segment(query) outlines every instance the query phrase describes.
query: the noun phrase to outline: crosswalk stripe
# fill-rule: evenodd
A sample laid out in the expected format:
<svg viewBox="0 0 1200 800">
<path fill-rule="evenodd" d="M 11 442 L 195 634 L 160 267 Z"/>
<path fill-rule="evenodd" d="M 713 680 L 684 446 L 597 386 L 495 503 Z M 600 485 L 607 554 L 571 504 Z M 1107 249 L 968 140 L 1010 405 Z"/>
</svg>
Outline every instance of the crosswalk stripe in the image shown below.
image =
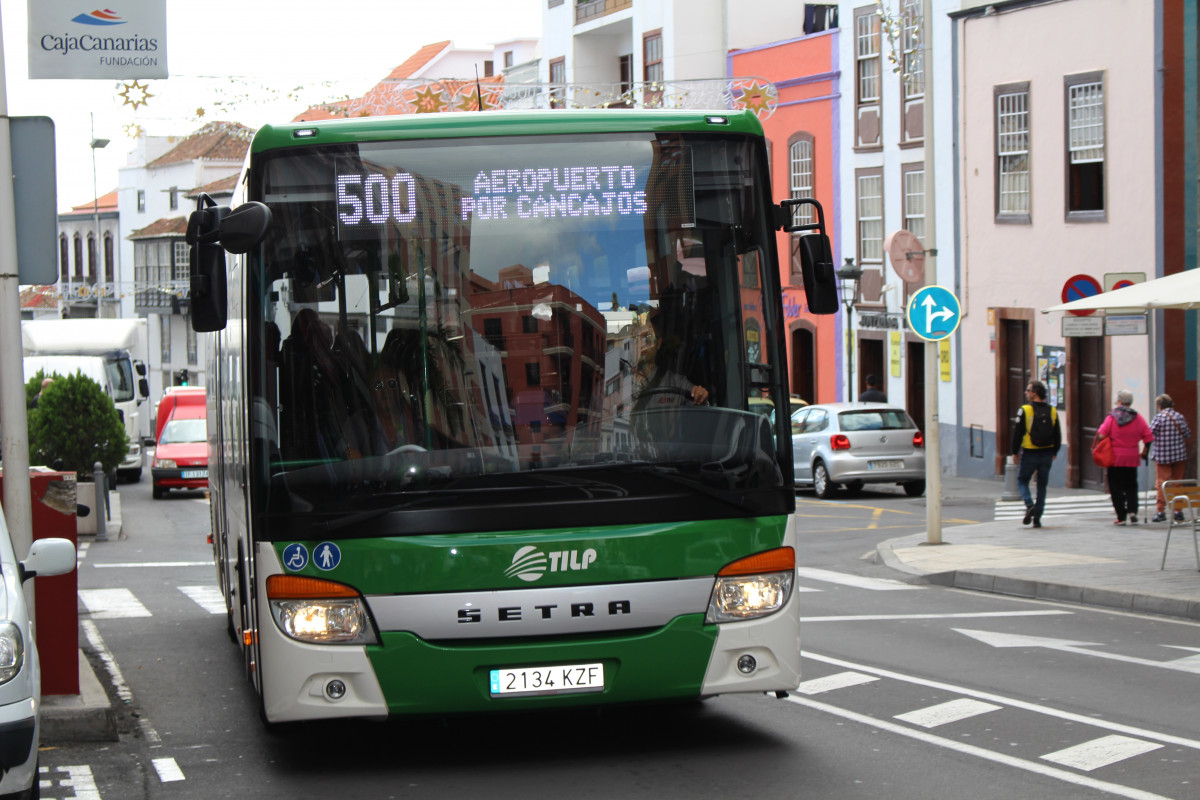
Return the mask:
<svg viewBox="0 0 1200 800">
<path fill-rule="evenodd" d="M 1163 745 L 1120 735 L 1110 735 L 1041 756 L 1041 759 L 1082 770 L 1089 771 L 1161 748 Z"/>
<path fill-rule="evenodd" d="M 801 682 L 797 689 L 801 694 L 812 695 L 877 681 L 878 677 L 851 671 L 847 671 L 826 676 L 819 678 Z"/>
<path fill-rule="evenodd" d="M 85 589 L 77 591 L 79 598 L 84 604 L 93 619 L 105 619 L 151 617 L 151 612 L 127 589 L 120 588 L 116 589 Z"/>
<path fill-rule="evenodd" d="M 1093 512 L 1098 513 L 1112 512 L 1113 508 L 1110 498 L 1106 495 L 1098 494 L 1094 496 L 1084 496 L 1076 495 L 1047 498 L 1043 516 L 1062 516 Z M 998 501 L 994 505 L 994 521 L 1023 518 L 1026 509 L 1023 501 Z M 1140 492 L 1140 504 L 1142 509 L 1148 509 L 1155 503 L 1156 493 L 1153 489 Z"/>
<path fill-rule="evenodd" d="M 168 782 L 185 780 L 184 774 L 178 765 L 175 759 L 170 757 L 152 759 L 152 764 L 159 776 L 161 782 Z"/>
<path fill-rule="evenodd" d="M 873 578 L 815 568 L 797 568 L 796 572 L 799 577 L 875 591 L 919 590 L 927 587 L 904 583 L 896 580 Z"/>
<path fill-rule="evenodd" d="M 225 613 L 226 609 L 225 603 L 220 591 L 217 587 L 209 585 L 201 585 L 199 586 L 179 586 L 178 589 L 210 614 L 220 614 Z"/>
<path fill-rule="evenodd" d="M 963 698 L 897 715 L 893 718 L 926 728 L 931 728 L 970 718 L 982 714 L 1001 709 L 1002 706 L 971 699 Z"/>
</svg>

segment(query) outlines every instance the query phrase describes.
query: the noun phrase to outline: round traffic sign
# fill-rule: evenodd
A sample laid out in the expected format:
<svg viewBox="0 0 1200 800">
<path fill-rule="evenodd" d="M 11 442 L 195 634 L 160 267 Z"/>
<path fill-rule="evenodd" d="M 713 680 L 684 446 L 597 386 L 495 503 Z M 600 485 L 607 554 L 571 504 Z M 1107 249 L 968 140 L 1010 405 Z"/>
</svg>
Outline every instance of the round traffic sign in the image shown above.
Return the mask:
<svg viewBox="0 0 1200 800">
<path fill-rule="evenodd" d="M 1100 283 L 1092 276 L 1084 274 L 1077 274 L 1066 281 L 1062 290 L 1062 302 L 1066 303 L 1100 294 L 1102 290 Z M 1087 316 L 1093 314 L 1095 310 L 1078 310 L 1069 313 L 1079 316 Z"/>
<path fill-rule="evenodd" d="M 956 330 L 961 320 L 961 308 L 958 298 L 949 290 L 940 286 L 932 285 L 923 287 L 913 294 L 907 306 L 907 318 L 911 329 L 920 337 L 932 341 L 948 338 Z"/>
</svg>

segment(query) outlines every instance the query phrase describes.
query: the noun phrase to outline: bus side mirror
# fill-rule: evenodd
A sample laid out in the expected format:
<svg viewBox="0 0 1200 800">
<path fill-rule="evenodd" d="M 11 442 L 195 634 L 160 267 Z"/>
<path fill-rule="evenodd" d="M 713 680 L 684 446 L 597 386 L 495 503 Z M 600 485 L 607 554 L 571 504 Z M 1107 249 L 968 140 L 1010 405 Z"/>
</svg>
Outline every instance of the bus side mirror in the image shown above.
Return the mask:
<svg viewBox="0 0 1200 800">
<path fill-rule="evenodd" d="M 190 215 L 185 239 L 189 247 L 190 285 L 191 316 L 193 328 L 200 332 L 218 331 L 224 328 L 227 320 L 227 292 L 225 251 L 220 242 L 220 221 L 230 212 L 227 206 L 217 206 L 214 200 L 203 192 L 197 200 L 197 210 Z"/>
<path fill-rule="evenodd" d="M 228 206 L 218 206 L 210 196 L 202 193 L 197 201 L 197 210 L 189 217 L 186 240 L 190 248 L 190 294 L 192 323 L 195 330 L 205 332 L 224 329 L 227 319 L 227 291 L 225 253 L 244 254 L 262 242 L 271 223 L 271 212 L 265 204 L 255 201 L 248 202 L 231 211 Z"/>
<path fill-rule="evenodd" d="M 272 217 L 269 207 L 258 201 L 248 201 L 224 216 L 220 223 L 220 242 L 226 251 L 236 254 L 246 254 L 263 240 L 272 221 Z"/>
<path fill-rule="evenodd" d="M 811 231 L 799 237 L 798 246 L 800 251 L 803 280 L 808 308 L 812 314 L 835 314 L 839 308 L 837 281 L 829 239 L 825 232 L 823 209 L 817 201 L 809 198 L 783 200 L 777 208 L 779 225 L 785 232 L 792 233 Z M 817 222 L 806 224 L 791 224 L 792 208 L 802 205 L 815 205 Z"/>
</svg>

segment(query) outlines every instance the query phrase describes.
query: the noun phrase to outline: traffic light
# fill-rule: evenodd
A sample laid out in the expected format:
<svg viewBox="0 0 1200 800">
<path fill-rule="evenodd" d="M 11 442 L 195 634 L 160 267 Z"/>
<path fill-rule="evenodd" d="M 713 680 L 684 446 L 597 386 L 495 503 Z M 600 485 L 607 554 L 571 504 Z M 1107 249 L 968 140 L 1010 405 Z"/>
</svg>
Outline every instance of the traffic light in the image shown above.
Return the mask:
<svg viewBox="0 0 1200 800">
<path fill-rule="evenodd" d="M 189 385 L 189 374 L 187 368 L 181 369 L 179 373 L 180 385 L 185 387 Z"/>
</svg>

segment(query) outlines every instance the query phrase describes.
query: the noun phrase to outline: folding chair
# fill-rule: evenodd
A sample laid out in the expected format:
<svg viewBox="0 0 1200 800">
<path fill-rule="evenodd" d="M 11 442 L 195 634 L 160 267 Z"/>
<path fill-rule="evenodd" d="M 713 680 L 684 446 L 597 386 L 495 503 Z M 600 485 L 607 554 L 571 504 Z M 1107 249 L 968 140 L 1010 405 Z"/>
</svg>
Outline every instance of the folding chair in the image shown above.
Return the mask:
<svg viewBox="0 0 1200 800">
<path fill-rule="evenodd" d="M 1192 479 L 1165 481 L 1162 486 L 1167 505 L 1167 514 L 1169 522 L 1160 570 L 1164 569 L 1172 530 L 1177 526 L 1181 527 L 1190 526 L 1192 531 L 1197 561 L 1197 567 L 1200 571 L 1200 481 Z M 1176 512 L 1182 512 L 1185 518 L 1180 522 L 1176 522 Z"/>
</svg>

